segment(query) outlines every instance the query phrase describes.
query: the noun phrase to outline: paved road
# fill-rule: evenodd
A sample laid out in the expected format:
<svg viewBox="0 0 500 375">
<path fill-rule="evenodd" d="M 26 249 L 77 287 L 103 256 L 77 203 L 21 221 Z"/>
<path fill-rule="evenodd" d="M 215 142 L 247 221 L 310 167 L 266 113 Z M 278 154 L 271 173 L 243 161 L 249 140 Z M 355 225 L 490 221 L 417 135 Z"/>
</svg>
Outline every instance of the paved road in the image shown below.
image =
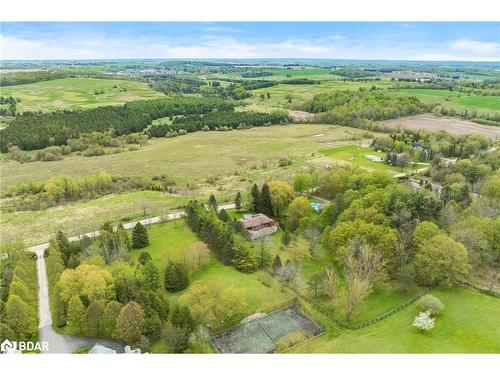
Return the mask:
<svg viewBox="0 0 500 375">
<path fill-rule="evenodd" d="M 48 350 L 42 350 L 42 353 L 72 353 L 79 348 L 90 347 L 97 343 L 104 345 L 115 350 L 119 353 L 123 352 L 123 345 L 113 340 L 101 339 L 87 337 L 63 335 L 56 332 L 52 327 L 52 317 L 50 309 L 50 303 L 48 282 L 44 254 L 45 250 L 49 247 L 49 243 L 44 243 L 27 248 L 29 251 L 34 252 L 37 256 L 37 270 L 39 290 L 39 338 L 40 342 L 48 342 Z M 139 222 L 144 225 L 149 225 L 178 219 L 184 216 L 186 212 L 178 212 L 141 220 Z M 95 231 L 78 236 L 70 237 L 68 241 L 78 241 L 82 236 L 95 237 L 99 235 L 99 231 Z M 134 221 L 123 225 L 125 229 L 130 229 L 134 227 L 138 221 Z M 231 209 L 235 207 L 235 204 L 221 205 L 218 209 Z"/>
</svg>

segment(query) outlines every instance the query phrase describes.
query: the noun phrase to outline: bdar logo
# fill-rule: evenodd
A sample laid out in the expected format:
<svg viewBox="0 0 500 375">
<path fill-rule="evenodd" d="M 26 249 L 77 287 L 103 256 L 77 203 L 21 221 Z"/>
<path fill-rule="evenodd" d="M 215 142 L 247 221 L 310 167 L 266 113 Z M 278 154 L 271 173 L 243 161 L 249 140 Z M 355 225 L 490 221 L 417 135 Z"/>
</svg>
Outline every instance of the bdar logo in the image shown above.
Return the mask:
<svg viewBox="0 0 500 375">
<path fill-rule="evenodd" d="M 16 343 L 13 343 L 7 339 L 5 340 L 4 340 L 0 346 L 0 351 L 6 353 L 6 352 L 10 352 L 16 350 Z"/>
</svg>

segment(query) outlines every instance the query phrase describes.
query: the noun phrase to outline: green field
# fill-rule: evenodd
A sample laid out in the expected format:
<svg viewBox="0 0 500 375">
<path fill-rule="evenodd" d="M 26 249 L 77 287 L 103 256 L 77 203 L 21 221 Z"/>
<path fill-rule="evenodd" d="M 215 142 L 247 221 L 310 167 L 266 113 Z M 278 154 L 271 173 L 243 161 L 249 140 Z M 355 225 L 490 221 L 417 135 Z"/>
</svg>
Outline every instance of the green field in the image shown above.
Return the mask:
<svg viewBox="0 0 500 375">
<path fill-rule="evenodd" d="M 391 89 L 390 91 L 398 95 L 408 95 L 415 96 L 425 103 L 438 103 L 447 108 L 452 108 L 459 111 L 468 110 L 468 111 L 475 110 L 481 113 L 500 113 L 500 96 L 484 96 L 460 93 L 456 91 L 433 89 Z"/>
<path fill-rule="evenodd" d="M 268 287 L 259 280 L 259 272 L 248 274 L 243 273 L 230 266 L 224 266 L 209 252 L 209 261 L 191 276 L 190 285 L 213 281 L 217 281 L 228 287 L 244 290 L 244 297 L 246 305 L 242 318 L 289 300 L 292 296 L 287 291 L 283 291 L 278 287 Z M 156 265 L 164 271 L 168 260 L 180 261 L 185 253 L 194 248 L 202 251 L 207 248 L 192 232 L 183 219 L 176 222 L 170 222 L 153 226 L 148 229 L 150 245 L 141 250 L 134 250 L 132 254 L 135 258 L 143 250 L 148 251 Z M 185 291 L 170 294 L 174 300 L 189 290 L 189 286 Z"/>
<path fill-rule="evenodd" d="M 384 162 L 375 162 L 365 158 L 365 155 L 373 155 L 381 157 L 385 157 L 384 153 L 378 153 L 367 147 L 361 147 L 354 145 L 345 146 L 330 148 L 321 150 L 321 153 L 334 160 L 339 160 L 348 162 L 362 167 L 369 170 L 380 170 L 392 173 L 398 173 L 423 167 L 426 165 L 414 164 L 412 166 L 401 169 L 400 167 L 392 166 Z"/>
<path fill-rule="evenodd" d="M 93 231 L 107 221 L 129 221 L 143 217 L 144 208 L 146 208 L 147 216 L 159 215 L 165 212 L 177 209 L 183 206 L 188 202 L 189 198 L 150 191 L 139 191 L 115 195 L 111 195 L 85 202 L 81 202 L 59 206 L 45 210 L 34 211 L 0 212 L 0 237 L 2 242 L 10 240 L 23 240 L 28 245 L 32 245 L 45 242 L 60 229 L 70 236 Z"/>
<path fill-rule="evenodd" d="M 368 89 L 374 86 L 383 88 L 387 88 L 391 85 L 391 81 L 363 82 L 356 82 L 332 80 L 327 80 L 314 84 L 279 84 L 275 86 L 253 90 L 253 97 L 244 101 L 250 104 L 267 106 L 281 108 L 292 108 L 305 109 L 304 106 L 309 101 L 317 94 L 331 92 L 335 90 L 357 90 L 360 88 L 364 88 Z M 270 99 L 261 100 L 260 95 L 265 94 L 270 93 Z M 300 78 L 307 78 L 314 79 L 312 76 Z M 291 104 L 287 101 L 291 97 Z"/>
<path fill-rule="evenodd" d="M 54 80 L 37 82 L 37 83 L 13 86 L 0 87 L 1 96 L 12 96 L 20 101 L 17 106 L 17 112 L 32 111 L 47 111 L 73 109 L 82 109 L 110 105 L 117 105 L 136 100 L 160 98 L 165 96 L 164 95 L 149 88 L 146 83 L 140 82 L 112 79 L 76 78 L 66 78 Z"/>
<path fill-rule="evenodd" d="M 413 319 L 419 311 L 418 305 L 414 304 L 398 313 L 371 326 L 354 331 L 342 329 L 326 320 L 319 312 L 312 317 L 327 325 L 326 334 L 293 348 L 292 352 L 305 353 L 496 353 L 500 352 L 500 316 L 498 312 L 500 308 L 500 299 L 496 298 L 468 289 L 450 289 L 440 288 L 431 292 L 444 303 L 445 309 L 441 316 L 437 318 L 435 329 L 428 333 L 422 333 L 412 326 Z"/>
<path fill-rule="evenodd" d="M 32 181 L 43 181 L 53 176 L 63 174 L 75 176 L 93 175 L 101 171 L 105 171 L 117 176 L 137 176 L 165 174 L 175 179 L 179 185 L 213 176 L 232 176 L 232 181 L 225 181 L 220 187 L 234 192 L 233 185 L 240 183 L 240 179 L 235 173 L 243 173 L 254 167 L 259 167 L 264 163 L 276 162 L 280 157 L 298 158 L 302 160 L 307 156 L 324 148 L 361 140 L 366 132 L 358 129 L 327 125 L 314 125 L 310 124 L 262 127 L 224 132 L 199 132 L 173 138 L 159 138 L 151 139 L 146 146 L 136 151 L 95 157 L 86 157 L 75 155 L 68 156 L 59 161 L 22 163 L 0 160 L 0 169 L 2 176 L 0 183 L 1 191 L 5 192 L 9 185 Z M 271 167 L 264 172 L 271 173 Z"/>
</svg>

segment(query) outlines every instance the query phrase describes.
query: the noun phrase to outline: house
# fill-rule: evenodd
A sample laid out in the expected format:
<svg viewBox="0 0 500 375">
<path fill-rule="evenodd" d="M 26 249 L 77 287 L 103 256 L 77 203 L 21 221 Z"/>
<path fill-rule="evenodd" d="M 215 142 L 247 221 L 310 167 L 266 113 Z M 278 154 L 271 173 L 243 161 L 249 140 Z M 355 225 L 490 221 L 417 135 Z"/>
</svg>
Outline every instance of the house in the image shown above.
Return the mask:
<svg viewBox="0 0 500 375">
<path fill-rule="evenodd" d="M 243 219 L 240 220 L 247 234 L 250 239 L 256 239 L 265 236 L 269 235 L 277 231 L 278 227 L 277 223 L 272 219 L 261 213 L 253 215 L 244 215 Z"/>
</svg>

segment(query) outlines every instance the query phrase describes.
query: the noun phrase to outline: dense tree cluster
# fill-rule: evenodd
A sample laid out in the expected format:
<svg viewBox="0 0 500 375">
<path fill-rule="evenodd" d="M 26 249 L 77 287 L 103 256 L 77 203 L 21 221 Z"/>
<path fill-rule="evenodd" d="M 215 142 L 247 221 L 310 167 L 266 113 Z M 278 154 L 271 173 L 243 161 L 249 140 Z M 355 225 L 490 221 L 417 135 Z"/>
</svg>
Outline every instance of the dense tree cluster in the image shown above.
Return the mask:
<svg viewBox="0 0 500 375">
<path fill-rule="evenodd" d="M 0 86 L 9 86 L 25 84 L 34 83 L 36 82 L 64 78 L 68 76 L 67 72 L 61 71 L 54 71 L 36 70 L 34 71 L 19 71 L 6 74 L 2 74 L 0 78 Z"/>
<path fill-rule="evenodd" d="M 227 223 L 223 221 L 212 210 L 206 210 L 199 202 L 193 201 L 188 204 L 186 211 L 186 215 L 187 223 L 191 228 L 208 246 L 224 264 L 232 264 L 239 270 L 243 272 L 252 272 L 256 269 L 257 261 L 255 251 L 251 244 L 242 237 L 235 229 L 235 225 L 231 223 Z"/>
<path fill-rule="evenodd" d="M 44 209 L 62 203 L 95 198 L 112 193 L 118 193 L 133 190 L 169 191 L 176 183 L 166 175 L 151 177 L 153 178 L 139 177 L 117 177 L 103 172 L 96 175 L 90 175 L 82 177 L 77 177 L 62 175 L 53 177 L 44 182 L 36 181 L 10 186 L 5 196 L 13 198 L 10 203 L 10 209 L 23 210 L 35 210 Z M 8 211 L 9 207 L 4 206 L 3 209 Z"/>
<path fill-rule="evenodd" d="M 69 331 L 74 334 L 113 338 L 127 344 L 140 347 L 144 350 L 148 350 L 153 341 L 164 340 L 172 351 L 181 352 L 189 346 L 189 339 L 196 326 L 188 307 L 176 305 L 171 307 L 162 285 L 160 272 L 149 256 L 142 256 L 140 262 L 131 261 L 128 254 L 131 246 L 128 234 L 120 227 L 114 229 L 106 224 L 101 230 L 101 234 L 96 241 L 85 239 L 70 243 L 61 232 L 52 241 L 48 251 L 47 266 L 49 281 L 54 298 L 52 305 L 55 324 L 60 327 L 67 326 Z M 182 328 L 181 332 L 170 332 L 171 327 Z M 182 349 L 173 343 L 182 338 Z M 77 260 L 72 266 L 72 258 Z"/>
<path fill-rule="evenodd" d="M 204 130 L 221 130 L 244 129 L 251 127 L 287 123 L 289 118 L 285 113 L 279 112 L 266 113 L 252 112 L 221 111 L 209 113 L 202 115 L 192 115 L 176 117 L 170 125 L 161 124 L 159 125 L 153 125 L 148 129 L 148 133 L 154 137 L 163 137 L 173 133 L 185 132 L 189 133 Z"/>
<path fill-rule="evenodd" d="M 316 117 L 318 122 L 325 123 L 331 123 L 349 126 L 361 127 L 364 122 L 372 120 L 377 121 L 422 113 L 427 108 L 417 97 L 399 97 L 376 91 L 334 91 L 336 92 L 319 94 L 315 95 L 308 107 L 310 112 L 319 113 Z"/>
<path fill-rule="evenodd" d="M 0 253 L 3 257 L 0 261 L 0 341 L 7 339 L 14 341 L 27 341 L 35 339 L 38 335 L 37 330 L 37 313 L 38 287 L 36 275 L 36 267 L 34 259 L 26 252 L 22 245 L 13 243 L 4 243 L 0 248 Z"/>
<path fill-rule="evenodd" d="M 97 107 L 93 109 L 72 111 L 60 111 L 48 113 L 36 113 L 28 112 L 16 117 L 14 121 L 7 128 L 0 130 L 0 150 L 5 153 L 13 144 L 24 150 L 41 149 L 49 146 L 66 144 L 69 139 L 76 139 L 82 134 L 96 132 L 104 132 L 112 129 L 118 135 L 140 132 L 146 128 L 153 120 L 164 117 L 176 115 L 201 114 L 218 110 L 227 111 L 233 108 L 233 103 L 215 98 L 171 98 L 133 102 L 120 106 Z"/>
</svg>

